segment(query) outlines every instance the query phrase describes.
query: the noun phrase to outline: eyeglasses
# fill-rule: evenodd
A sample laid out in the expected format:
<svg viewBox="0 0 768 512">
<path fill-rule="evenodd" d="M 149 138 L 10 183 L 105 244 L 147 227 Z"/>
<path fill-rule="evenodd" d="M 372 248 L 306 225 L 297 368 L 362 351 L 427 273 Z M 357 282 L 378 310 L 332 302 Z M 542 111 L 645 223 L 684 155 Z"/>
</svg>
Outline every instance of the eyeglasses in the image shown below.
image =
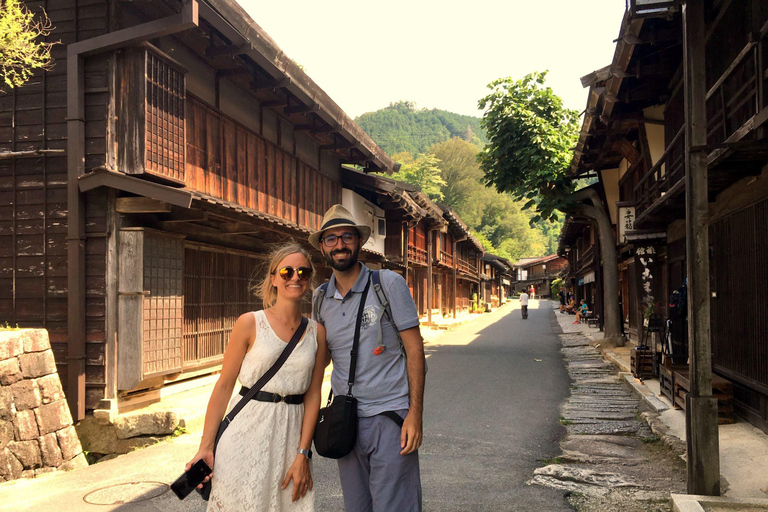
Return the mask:
<svg viewBox="0 0 768 512">
<path fill-rule="evenodd" d="M 358 237 L 358 234 L 350 232 L 346 232 L 339 236 L 335 235 L 328 235 L 322 239 L 323 244 L 327 247 L 334 247 L 340 238 L 345 245 L 350 245 L 356 241 Z"/>
<path fill-rule="evenodd" d="M 305 281 L 310 279 L 313 272 L 312 268 L 308 267 L 299 267 L 297 270 L 290 266 L 286 266 L 281 268 L 276 271 L 277 273 L 282 279 L 287 281 L 293 278 L 294 273 L 295 271 L 299 279 Z"/>
</svg>

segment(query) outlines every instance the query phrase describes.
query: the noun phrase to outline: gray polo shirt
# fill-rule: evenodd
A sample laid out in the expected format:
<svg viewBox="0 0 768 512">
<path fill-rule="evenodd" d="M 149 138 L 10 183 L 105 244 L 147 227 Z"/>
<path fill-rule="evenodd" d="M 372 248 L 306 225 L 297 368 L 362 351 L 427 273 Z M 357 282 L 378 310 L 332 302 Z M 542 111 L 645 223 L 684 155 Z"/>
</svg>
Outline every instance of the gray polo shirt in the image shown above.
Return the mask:
<svg viewBox="0 0 768 512">
<path fill-rule="evenodd" d="M 405 361 L 394 327 L 385 316 L 382 320 L 384 308 L 379 304 L 371 283 L 367 296 L 361 326 L 355 381 L 352 392 L 358 400 L 358 416 L 369 417 L 385 411 L 409 409 L 409 388 Z M 353 342 L 355 325 L 361 296 L 371 271 L 361 263 L 361 273 L 346 297 L 342 297 L 335 286 L 335 275 L 330 278 L 317 320 L 325 326 L 328 346 L 331 353 L 333 364 L 331 383 L 334 394 L 347 394 L 350 357 Z M 387 296 L 396 325 L 401 332 L 419 325 L 418 313 L 405 281 L 398 273 L 383 269 L 380 273 L 382 286 Z M 373 353 L 379 345 L 378 337 L 379 319 L 381 319 L 383 350 L 378 354 Z M 318 287 L 313 302 L 321 291 Z"/>
</svg>

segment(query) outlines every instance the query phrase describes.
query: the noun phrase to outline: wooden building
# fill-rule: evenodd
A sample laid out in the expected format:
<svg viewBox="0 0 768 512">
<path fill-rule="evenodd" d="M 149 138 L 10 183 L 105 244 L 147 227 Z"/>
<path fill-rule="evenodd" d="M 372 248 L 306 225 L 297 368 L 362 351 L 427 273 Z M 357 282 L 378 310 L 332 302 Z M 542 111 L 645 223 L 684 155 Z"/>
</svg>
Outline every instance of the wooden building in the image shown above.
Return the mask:
<svg viewBox="0 0 768 512">
<path fill-rule="evenodd" d="M 768 428 L 768 298 L 765 290 L 768 277 L 768 141 L 765 122 L 768 118 L 768 4 L 760 0 L 738 0 L 730 2 L 706 1 L 705 87 L 706 91 L 707 145 L 696 149 L 706 152 L 708 164 L 712 371 L 732 382 L 736 412 L 766 432 Z M 650 305 L 664 314 L 670 294 L 686 280 L 685 219 L 685 130 L 681 12 L 675 5 L 636 16 L 628 13 L 623 20 L 613 63 L 581 79 L 590 90 L 585 119 L 571 168 L 574 176 L 598 175 L 616 231 L 619 255 L 629 300 L 629 316 L 639 316 Z"/>
<path fill-rule="evenodd" d="M 566 266 L 567 272 L 563 279 L 563 285 L 568 292 L 573 294 L 577 306 L 583 298 L 587 301 L 588 308 L 597 316 L 599 328 L 604 325 L 604 317 L 603 284 L 600 259 L 599 241 L 595 226 L 587 219 L 569 218 L 564 222 L 559 243 L 558 252 L 567 262 Z"/>
<path fill-rule="evenodd" d="M 183 378 L 211 371 L 220 363 L 228 332 L 239 314 L 258 306 L 249 289 L 270 244 L 292 239 L 305 243 L 308 232 L 319 227 L 324 210 L 343 199 L 342 163 L 354 164 L 367 172 L 394 172 L 398 166 L 311 80 L 233 0 L 40 0 L 24 2 L 33 10 L 45 9 L 56 30 L 47 39 L 61 42 L 53 48 L 54 68 L 36 75 L 28 85 L 0 94 L 0 319 L 24 327 L 46 327 L 75 420 L 82 418 L 87 408 L 125 409 L 136 404 L 136 395 Z"/>
<path fill-rule="evenodd" d="M 487 304 L 494 308 L 499 306 L 505 302 L 507 297 L 511 296 L 512 291 L 511 286 L 513 266 L 507 259 L 490 253 L 485 253 L 481 259 L 482 263 L 481 284 L 481 301 Z"/>
<path fill-rule="evenodd" d="M 532 285 L 534 287 L 536 297 L 546 298 L 551 296 L 551 287 L 552 281 L 562 276 L 568 268 L 568 260 L 564 257 L 555 254 L 547 256 L 535 258 L 523 258 L 514 264 L 515 279 L 514 280 L 514 290 L 519 293 L 525 289 L 528 293 Z"/>
</svg>

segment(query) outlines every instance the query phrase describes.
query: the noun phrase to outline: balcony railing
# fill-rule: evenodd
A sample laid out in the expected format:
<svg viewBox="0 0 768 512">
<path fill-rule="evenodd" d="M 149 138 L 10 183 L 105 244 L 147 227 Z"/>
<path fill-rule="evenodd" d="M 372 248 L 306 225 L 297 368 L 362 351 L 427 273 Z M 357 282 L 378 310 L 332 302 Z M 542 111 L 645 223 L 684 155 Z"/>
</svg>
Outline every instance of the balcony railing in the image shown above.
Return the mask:
<svg viewBox="0 0 768 512">
<path fill-rule="evenodd" d="M 423 249 L 416 247 L 412 245 L 408 245 L 408 257 L 409 261 L 418 263 L 422 263 L 426 264 L 428 260 L 427 257 L 427 251 Z"/>
<path fill-rule="evenodd" d="M 711 146 L 740 140 L 745 134 L 742 128 L 766 106 L 766 100 L 761 98 L 760 90 L 765 86 L 764 81 L 768 79 L 765 74 L 766 65 L 762 57 L 768 49 L 768 41 L 763 28 L 761 39 L 747 43 L 747 44 L 709 90 L 706 97 L 707 115 L 707 142 Z"/>
<path fill-rule="evenodd" d="M 463 259 L 459 257 L 458 264 L 458 270 L 465 273 L 475 275 L 477 274 L 477 267 L 472 263 L 468 260 Z"/>
<path fill-rule="evenodd" d="M 660 158 L 640 180 L 634 188 L 636 219 L 655 202 L 670 191 L 684 176 L 684 138 L 685 127 L 683 126 L 677 133 Z"/>
<path fill-rule="evenodd" d="M 440 263 L 450 267 L 453 267 L 453 260 L 454 262 L 453 256 L 445 251 L 440 251 L 439 262 Z"/>
</svg>

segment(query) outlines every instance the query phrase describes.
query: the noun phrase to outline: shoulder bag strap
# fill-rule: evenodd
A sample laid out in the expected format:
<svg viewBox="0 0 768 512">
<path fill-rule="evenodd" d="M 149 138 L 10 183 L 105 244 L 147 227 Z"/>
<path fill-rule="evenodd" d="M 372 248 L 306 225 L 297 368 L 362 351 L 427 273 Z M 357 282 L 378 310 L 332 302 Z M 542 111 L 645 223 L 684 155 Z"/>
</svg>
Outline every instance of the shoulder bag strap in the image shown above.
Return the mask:
<svg viewBox="0 0 768 512">
<path fill-rule="evenodd" d="M 358 311 L 357 320 L 355 327 L 353 345 L 350 355 L 350 366 L 348 382 L 349 387 L 348 396 L 352 396 L 352 388 L 354 383 L 359 343 L 361 325 L 363 312 L 365 307 L 366 298 L 371 283 L 370 276 L 361 295 Z"/>
<path fill-rule="evenodd" d="M 301 338 L 308 324 L 308 319 L 303 316 L 300 324 L 293 336 L 276 361 L 249 390 L 224 418 L 222 422 L 230 423 L 239 412 L 266 383 L 276 374 L 287 359 Z"/>
</svg>

